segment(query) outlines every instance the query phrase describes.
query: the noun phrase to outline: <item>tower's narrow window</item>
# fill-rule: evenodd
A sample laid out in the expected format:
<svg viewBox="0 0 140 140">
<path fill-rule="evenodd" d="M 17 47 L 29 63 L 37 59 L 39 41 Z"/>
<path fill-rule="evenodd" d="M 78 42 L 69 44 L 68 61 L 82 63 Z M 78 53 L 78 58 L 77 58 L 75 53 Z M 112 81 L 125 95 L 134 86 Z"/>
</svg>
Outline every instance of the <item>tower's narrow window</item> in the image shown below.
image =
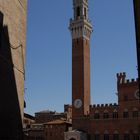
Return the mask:
<svg viewBox="0 0 140 140">
<path fill-rule="evenodd" d="M 80 7 L 78 6 L 76 10 L 76 17 L 78 18 L 80 15 Z"/>
<path fill-rule="evenodd" d="M 84 13 L 85 19 L 87 16 L 87 11 L 85 7 L 84 9 Z"/>
</svg>

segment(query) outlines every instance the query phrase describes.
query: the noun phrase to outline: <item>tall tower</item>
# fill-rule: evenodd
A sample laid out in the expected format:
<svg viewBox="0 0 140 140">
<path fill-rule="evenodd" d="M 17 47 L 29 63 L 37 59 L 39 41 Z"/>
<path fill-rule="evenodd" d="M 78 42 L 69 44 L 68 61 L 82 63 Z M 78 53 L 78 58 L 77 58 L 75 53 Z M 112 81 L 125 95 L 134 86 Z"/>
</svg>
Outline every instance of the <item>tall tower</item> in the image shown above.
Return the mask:
<svg viewBox="0 0 140 140">
<path fill-rule="evenodd" d="M 92 26 L 88 18 L 88 0 L 73 0 L 73 9 L 74 15 L 73 19 L 70 19 L 70 24 L 69 28 L 71 32 L 72 38 L 72 117 L 73 119 L 81 117 L 89 114 L 90 96 L 90 37 L 92 30 Z"/>
</svg>

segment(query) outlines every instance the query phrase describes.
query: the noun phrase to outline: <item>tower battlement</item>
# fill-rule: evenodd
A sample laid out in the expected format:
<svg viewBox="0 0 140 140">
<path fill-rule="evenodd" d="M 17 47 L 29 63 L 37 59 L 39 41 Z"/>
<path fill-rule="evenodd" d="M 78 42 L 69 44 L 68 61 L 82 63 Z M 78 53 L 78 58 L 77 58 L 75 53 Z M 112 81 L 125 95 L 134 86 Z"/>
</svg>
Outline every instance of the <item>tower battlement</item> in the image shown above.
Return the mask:
<svg viewBox="0 0 140 140">
<path fill-rule="evenodd" d="M 126 73 L 124 72 L 122 73 L 117 73 L 117 85 L 119 86 L 120 85 L 133 84 L 138 82 L 138 78 L 134 79 L 126 79 Z"/>
<path fill-rule="evenodd" d="M 119 105 L 116 103 L 110 103 L 108 104 L 96 104 L 90 105 L 90 109 L 96 109 L 110 107 L 117 107 Z"/>
</svg>

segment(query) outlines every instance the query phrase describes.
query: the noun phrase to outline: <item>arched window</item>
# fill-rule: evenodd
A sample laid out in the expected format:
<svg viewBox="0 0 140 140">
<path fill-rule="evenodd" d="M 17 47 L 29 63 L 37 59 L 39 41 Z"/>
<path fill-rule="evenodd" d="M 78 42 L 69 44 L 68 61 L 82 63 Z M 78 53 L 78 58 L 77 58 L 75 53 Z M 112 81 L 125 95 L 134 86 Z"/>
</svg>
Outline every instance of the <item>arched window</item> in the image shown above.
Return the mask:
<svg viewBox="0 0 140 140">
<path fill-rule="evenodd" d="M 94 140 L 100 140 L 100 135 L 98 131 L 96 131 L 94 136 Z"/>
<path fill-rule="evenodd" d="M 78 18 L 80 15 L 80 9 L 79 5 L 76 9 L 76 17 Z"/>
<path fill-rule="evenodd" d="M 115 131 L 113 135 L 113 140 L 119 140 L 119 135 L 118 131 Z"/>
<path fill-rule="evenodd" d="M 135 108 L 133 110 L 132 116 L 135 118 L 139 116 L 138 114 L 138 110 L 139 109 Z"/>
<path fill-rule="evenodd" d="M 108 131 L 105 131 L 104 134 L 104 140 L 109 140 L 109 135 Z"/>
<path fill-rule="evenodd" d="M 123 113 L 123 118 L 128 118 L 129 116 L 129 114 L 128 109 L 125 109 Z"/>
<path fill-rule="evenodd" d="M 134 131 L 133 134 L 133 140 L 140 140 L 140 137 L 137 131 Z"/>
<path fill-rule="evenodd" d="M 84 6 L 84 15 L 86 19 L 87 17 L 87 10 Z"/>
<path fill-rule="evenodd" d="M 105 110 L 103 116 L 103 118 L 107 119 L 108 117 L 109 119 L 109 114 L 107 110 Z"/>
<path fill-rule="evenodd" d="M 94 115 L 94 119 L 100 119 L 100 115 L 98 110 L 96 110 Z"/>
<path fill-rule="evenodd" d="M 113 111 L 113 116 L 111 117 L 115 118 L 118 118 L 118 113 L 116 109 Z"/>
<path fill-rule="evenodd" d="M 130 136 L 128 131 L 124 133 L 124 140 L 130 140 Z"/>
</svg>

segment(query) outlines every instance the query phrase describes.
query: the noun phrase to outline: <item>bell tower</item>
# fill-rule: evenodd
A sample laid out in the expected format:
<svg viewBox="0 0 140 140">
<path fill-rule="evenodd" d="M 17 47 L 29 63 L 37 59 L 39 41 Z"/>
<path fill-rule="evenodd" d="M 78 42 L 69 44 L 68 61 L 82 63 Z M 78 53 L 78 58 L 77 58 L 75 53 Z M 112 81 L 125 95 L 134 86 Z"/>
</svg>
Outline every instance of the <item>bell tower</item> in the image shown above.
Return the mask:
<svg viewBox="0 0 140 140">
<path fill-rule="evenodd" d="M 89 19 L 88 18 L 88 0 L 73 0 L 73 19 L 70 19 L 70 24 L 69 28 L 71 32 L 72 40 L 72 117 L 73 119 L 81 117 L 89 114 L 90 98 L 90 37 L 92 30 L 92 26 Z"/>
</svg>

